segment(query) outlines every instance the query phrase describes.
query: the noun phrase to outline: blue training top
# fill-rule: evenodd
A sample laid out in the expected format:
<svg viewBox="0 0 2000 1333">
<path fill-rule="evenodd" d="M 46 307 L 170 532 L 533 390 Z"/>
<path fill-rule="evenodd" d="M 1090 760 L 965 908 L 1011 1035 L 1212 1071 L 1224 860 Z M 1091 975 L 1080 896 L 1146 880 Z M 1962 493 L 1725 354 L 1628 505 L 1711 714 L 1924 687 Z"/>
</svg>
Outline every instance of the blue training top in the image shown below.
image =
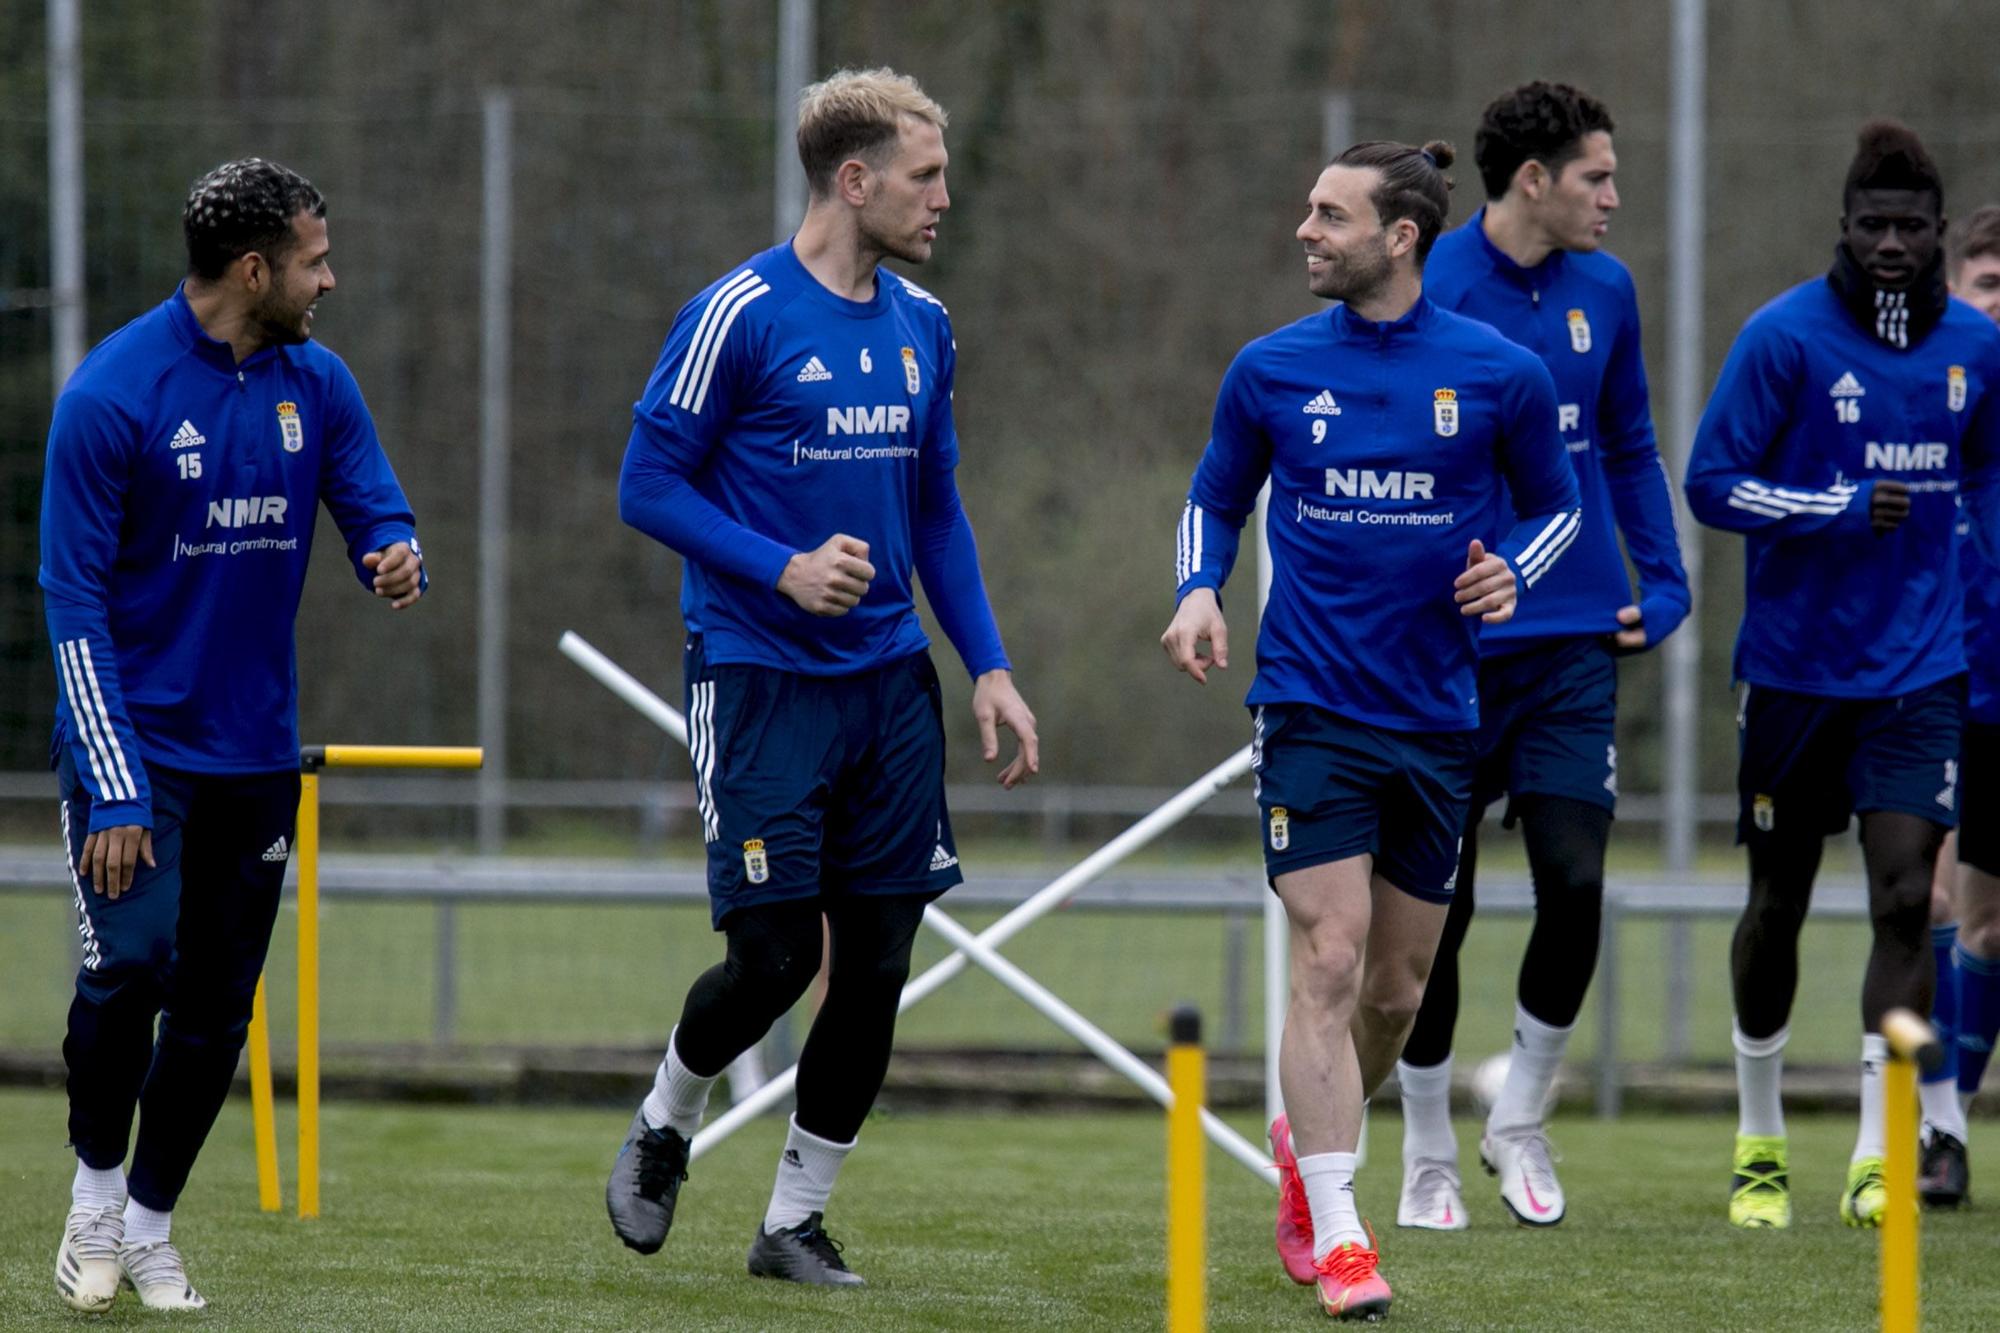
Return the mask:
<svg viewBox="0 0 2000 1333">
<path fill-rule="evenodd" d="M 622 518 L 686 558 L 681 607 L 690 631 L 702 634 L 709 663 L 748 663 L 819 676 L 858 673 L 922 651 L 928 646 L 915 612 L 913 573 L 921 577 L 934 612 L 972 675 L 1009 666 L 980 575 L 975 538 L 953 482 L 959 450 L 951 409 L 956 349 L 946 307 L 916 284 L 878 267 L 874 299 L 857 303 L 834 294 L 804 269 L 788 241 L 748 260 L 681 308 L 635 413 L 618 490 Z M 792 555 L 815 550 L 838 532 L 866 541 L 876 574 L 859 604 L 840 617 L 815 617 L 775 589 Z"/>
<path fill-rule="evenodd" d="M 1965 303 L 1952 300 L 1937 326 L 1907 350 L 1890 346 L 1857 324 L 1824 278 L 1814 278 L 1780 295 L 1750 318 L 1731 349 L 1699 427 L 1685 484 L 1691 508 L 1699 521 L 1746 535 L 1746 605 L 1735 653 L 1736 679 L 1815 695 L 1868 699 L 1894 697 L 1964 672 L 1963 597 L 1953 531 L 1961 499 L 1967 507 L 1971 541 L 1990 552 L 1995 534 L 1995 470 L 2000 460 L 2000 329 Z M 1874 486 L 1881 477 L 1904 481 L 1910 488 L 1911 513 L 1892 533 L 1876 536 L 1868 524 Z"/>
<path fill-rule="evenodd" d="M 59 674 L 54 746 L 69 746 L 93 804 L 89 830 L 153 823 L 146 763 L 202 773 L 249 773 L 296 769 L 299 759 L 294 628 L 319 506 L 323 501 L 345 537 L 357 577 L 373 587 L 362 556 L 414 537 L 413 518 L 352 374 L 338 356 L 314 342 L 264 348 L 238 364 L 230 346 L 207 336 L 180 291 L 104 340 L 80 363 L 57 401 L 50 430 L 42 502 L 40 581 Z"/>
<path fill-rule="evenodd" d="M 1273 485 L 1267 525 L 1274 577 L 1257 644 L 1258 670 L 1247 701 L 1309 703 L 1358 721 L 1404 731 L 1466 731 L 1478 727 L 1476 618 L 1462 615 L 1452 588 L 1474 538 L 1504 557 L 1516 572 L 1521 605 L 1540 593 L 1539 582 L 1576 539 L 1581 522 L 1576 481 L 1557 432 L 1555 387 L 1541 361 L 1488 326 L 1449 312 L 1422 297 L 1400 320 L 1381 324 L 1358 318 L 1342 304 L 1248 343 L 1222 381 L 1208 444 L 1195 472 L 1178 533 L 1178 599 L 1197 587 L 1221 588 L 1235 561 L 1241 528 L 1267 475 Z"/>
<path fill-rule="evenodd" d="M 1492 657 L 1551 640 L 1606 636 L 1620 630 L 1615 613 L 1637 602 L 1650 646 L 1667 637 L 1688 614 L 1691 599 L 1676 532 L 1671 492 L 1652 427 L 1636 294 L 1626 266 L 1609 254 L 1555 251 L 1531 268 L 1522 268 L 1493 244 L 1483 231 L 1485 209 L 1438 239 L 1425 265 L 1423 290 L 1439 306 L 1487 323 L 1540 358 L 1556 382 L 1559 427 L 1578 478 L 1584 522 L 1573 547 L 1510 621 L 1481 628 L 1481 652 Z M 1640 593 L 1635 600 L 1618 543 L 1621 532 L 1638 576 Z"/>
</svg>

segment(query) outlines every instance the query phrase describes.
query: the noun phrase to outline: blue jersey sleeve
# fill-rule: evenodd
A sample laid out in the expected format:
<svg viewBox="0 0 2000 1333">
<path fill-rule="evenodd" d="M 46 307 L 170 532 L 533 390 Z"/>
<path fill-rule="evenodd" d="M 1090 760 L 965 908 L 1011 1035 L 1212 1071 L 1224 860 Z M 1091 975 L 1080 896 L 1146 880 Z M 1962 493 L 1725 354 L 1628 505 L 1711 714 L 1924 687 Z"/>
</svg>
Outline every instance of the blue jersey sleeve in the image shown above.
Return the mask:
<svg viewBox="0 0 2000 1333">
<path fill-rule="evenodd" d="M 1270 474 L 1272 447 L 1253 410 L 1254 378 L 1247 348 L 1232 363 L 1223 380 L 1214 411 L 1209 441 L 1196 469 L 1176 534 L 1176 604 L 1196 588 L 1207 587 L 1219 592 L 1230 575 L 1237 556 L 1242 526 L 1254 509 L 1258 493 Z"/>
<path fill-rule="evenodd" d="M 1988 570 L 2000 568 L 2000 363 L 1989 372 L 1988 391 L 1982 395 L 1961 442 L 1962 492 L 1967 518 L 1968 534 Z"/>
<path fill-rule="evenodd" d="M 1679 544 L 1670 487 L 1658 448 L 1650 410 L 1649 389 L 1642 354 L 1638 308 L 1627 278 L 1625 311 L 1608 356 L 1597 428 L 1601 461 L 1614 514 L 1640 581 L 1639 607 L 1649 646 L 1666 638 L 1686 618 L 1692 602 Z"/>
<path fill-rule="evenodd" d="M 641 399 L 637 404 L 619 481 L 620 518 L 688 559 L 767 588 L 774 587 L 795 552 L 733 520 L 696 487 L 693 480 L 725 435 L 735 411 L 755 382 L 755 352 L 749 321 L 741 317 L 744 306 L 769 289 L 746 269 L 680 311 Z"/>
<path fill-rule="evenodd" d="M 916 570 L 937 620 L 973 679 L 995 669 L 1011 669 L 985 587 L 973 529 L 953 480 L 960 450 L 950 407 L 955 379 L 955 351 L 947 334 L 936 391 L 941 405 L 922 448 L 913 539 Z"/>
<path fill-rule="evenodd" d="M 1697 430 L 1684 485 L 1691 511 L 1703 524 L 1731 531 L 1797 535 L 1838 525 L 1866 529 L 1874 482 L 1839 482 L 1824 491 L 1778 485 L 1759 475 L 1767 452 L 1789 425 L 1793 394 L 1803 370 L 1799 346 L 1768 321 L 1753 318 L 1733 345 Z"/>
<path fill-rule="evenodd" d="M 1521 372 L 1506 380 L 1500 462 L 1515 511 L 1516 524 L 1494 549 L 1515 571 L 1523 594 L 1551 569 L 1581 531 L 1580 492 L 1558 426 L 1557 401 L 1553 379 L 1541 361 L 1524 354 Z"/>
<path fill-rule="evenodd" d="M 416 539 L 413 513 L 384 451 L 360 389 L 348 367 L 337 357 L 331 359 L 326 401 L 327 423 L 320 474 L 320 497 L 345 539 L 351 564 L 364 587 L 373 587 L 374 573 L 363 564 L 363 556 L 399 542 L 407 542 L 421 554 Z M 428 570 L 419 568 L 419 590 L 429 589 Z"/>
<path fill-rule="evenodd" d="M 133 825 L 152 828 L 150 785 L 124 699 L 109 625 L 108 587 L 127 501 L 127 488 L 135 428 L 112 403 L 70 392 L 59 399 L 51 426 L 43 489 L 40 553 L 46 617 L 57 665 L 59 738 L 72 753 L 76 771 L 93 799 L 88 832 Z"/>
</svg>

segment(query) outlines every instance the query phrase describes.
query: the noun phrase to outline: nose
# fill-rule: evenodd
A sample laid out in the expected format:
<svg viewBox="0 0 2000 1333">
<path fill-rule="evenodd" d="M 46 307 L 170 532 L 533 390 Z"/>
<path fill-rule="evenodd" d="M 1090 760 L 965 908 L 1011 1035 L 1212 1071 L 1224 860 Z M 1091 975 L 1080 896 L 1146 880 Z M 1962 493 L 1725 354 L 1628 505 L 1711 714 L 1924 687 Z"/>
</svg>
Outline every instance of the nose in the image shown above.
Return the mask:
<svg viewBox="0 0 2000 1333">
<path fill-rule="evenodd" d="M 322 276 L 319 286 L 319 291 L 324 294 L 333 290 L 336 285 L 336 281 L 332 269 L 328 266 L 323 269 Z"/>
<path fill-rule="evenodd" d="M 1615 211 L 1620 205 L 1620 197 L 1614 183 L 1607 180 L 1600 205 L 1606 212 Z"/>
<path fill-rule="evenodd" d="M 1301 222 L 1295 232 L 1295 238 L 1303 242 L 1310 238 L 1312 219 L 1310 213 L 1307 218 Z"/>
</svg>

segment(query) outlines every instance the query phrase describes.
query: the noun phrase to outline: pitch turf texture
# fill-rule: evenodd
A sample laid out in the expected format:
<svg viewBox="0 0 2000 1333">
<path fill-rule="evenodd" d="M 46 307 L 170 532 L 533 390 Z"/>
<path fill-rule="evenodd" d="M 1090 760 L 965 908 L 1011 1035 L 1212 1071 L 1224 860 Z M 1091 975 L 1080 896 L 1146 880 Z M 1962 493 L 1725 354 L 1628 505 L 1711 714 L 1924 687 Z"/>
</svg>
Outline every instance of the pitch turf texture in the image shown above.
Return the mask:
<svg viewBox="0 0 2000 1333">
<path fill-rule="evenodd" d="M 1158 1116 L 876 1115 L 844 1172 L 832 1221 L 866 1290 L 809 1291 L 745 1277 L 743 1255 L 766 1198 L 783 1122 L 761 1121 L 695 1164 L 667 1250 L 643 1259 L 616 1244 L 603 1214 L 602 1181 L 630 1113 L 617 1110 L 444 1109 L 334 1103 L 326 1114 L 325 1215 L 314 1223 L 256 1211 L 246 1103 L 228 1104 L 177 1218 L 175 1233 L 212 1308 L 198 1316 L 147 1317 L 127 1295 L 111 1315 L 92 1321 L 60 1310 L 50 1274 L 71 1171 L 58 1094 L 0 1091 L 0 1329 L 133 1325 L 246 1329 L 389 1329 L 958 1330 L 1159 1328 L 1163 1321 L 1163 1120 Z M 1857 1330 L 1875 1326 L 1876 1236 L 1842 1227 L 1834 1210 L 1853 1129 L 1847 1117 L 1795 1120 L 1792 1146 L 1799 1218 L 1789 1233 L 1736 1233 L 1723 1221 L 1723 1188 L 1732 1124 L 1718 1117 L 1557 1122 L 1572 1213 L 1559 1230 L 1529 1233 L 1507 1224 L 1485 1176 L 1468 1182 L 1473 1230 L 1446 1236 L 1394 1229 L 1394 1119 L 1376 1125 L 1375 1156 L 1358 1181 L 1364 1211 L 1377 1222 L 1397 1300 L 1389 1323 L 1402 1329 Z M 1311 1294 L 1283 1279 L 1269 1243 L 1275 1193 L 1219 1152 L 1209 1154 L 1211 1328 L 1251 1330 L 1325 1327 Z M 1924 1327 L 1991 1330 L 2000 1318 L 2000 1207 L 1924 1217 Z M 1476 1148 L 1460 1125 L 1467 1163 Z"/>
</svg>

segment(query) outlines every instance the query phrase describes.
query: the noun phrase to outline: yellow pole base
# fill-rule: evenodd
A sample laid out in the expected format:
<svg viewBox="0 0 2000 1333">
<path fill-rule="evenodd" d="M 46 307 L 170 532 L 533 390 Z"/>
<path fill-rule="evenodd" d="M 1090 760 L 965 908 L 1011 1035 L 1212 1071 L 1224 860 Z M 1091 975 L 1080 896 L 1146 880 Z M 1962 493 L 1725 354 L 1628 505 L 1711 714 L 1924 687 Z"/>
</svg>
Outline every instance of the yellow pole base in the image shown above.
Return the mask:
<svg viewBox="0 0 2000 1333">
<path fill-rule="evenodd" d="M 252 1019 L 248 1037 L 254 1140 L 260 1210 L 266 1212 L 279 1212 L 282 1206 L 275 1121 L 268 1018 L 265 981 L 260 974 L 254 995 Z"/>
<path fill-rule="evenodd" d="M 1173 1043 L 1167 1051 L 1167 1076 L 1173 1099 L 1168 1118 L 1167 1202 L 1168 1206 L 1167 1279 L 1167 1326 L 1171 1333 L 1199 1333 L 1206 1328 L 1205 1179 L 1205 1141 L 1200 1117 L 1205 1098 L 1205 1055 L 1200 1043 L 1199 1015 L 1185 1008 L 1173 1016 Z"/>
</svg>

